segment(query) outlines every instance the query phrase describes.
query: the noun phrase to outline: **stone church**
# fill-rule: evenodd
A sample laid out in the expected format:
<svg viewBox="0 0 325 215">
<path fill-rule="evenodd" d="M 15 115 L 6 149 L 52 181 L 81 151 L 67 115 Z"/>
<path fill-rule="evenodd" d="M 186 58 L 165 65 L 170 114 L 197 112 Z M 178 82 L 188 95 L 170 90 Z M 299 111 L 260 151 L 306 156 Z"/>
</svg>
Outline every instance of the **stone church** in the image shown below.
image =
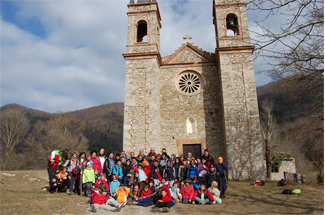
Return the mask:
<svg viewBox="0 0 325 215">
<path fill-rule="evenodd" d="M 125 95 L 123 145 L 124 150 L 137 152 L 141 149 L 148 153 L 153 146 L 159 154 L 162 148 L 167 148 L 168 154 L 185 155 L 190 152 L 196 157 L 200 156 L 206 148 L 214 158 L 222 156 L 229 169 L 228 174 L 229 179 L 265 179 L 265 169 L 262 144 L 252 54 L 255 48 L 250 43 L 246 11 L 246 4 L 244 0 L 213 0 L 213 19 L 216 36 L 216 46 L 215 53 L 208 53 L 189 42 L 187 35 L 187 43 L 183 44 L 176 52 L 165 56 L 160 56 L 160 44 L 161 16 L 158 4 L 155 0 L 130 0 L 128 7 L 128 20 L 127 53 L 123 55 L 126 62 Z"/>
</svg>

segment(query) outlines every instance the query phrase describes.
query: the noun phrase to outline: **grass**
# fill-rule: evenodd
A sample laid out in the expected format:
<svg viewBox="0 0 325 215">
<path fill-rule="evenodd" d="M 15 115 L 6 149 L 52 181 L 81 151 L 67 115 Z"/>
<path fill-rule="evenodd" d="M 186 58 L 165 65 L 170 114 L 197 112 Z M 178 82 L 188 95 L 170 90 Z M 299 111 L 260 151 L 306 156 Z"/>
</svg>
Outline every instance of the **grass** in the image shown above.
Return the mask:
<svg viewBox="0 0 325 215">
<path fill-rule="evenodd" d="M 223 199 L 223 203 L 214 205 L 194 205 L 176 204 L 168 214 L 251 214 L 324 214 L 324 187 L 316 185 L 289 183 L 290 187 L 278 187 L 274 181 L 269 181 L 263 186 L 259 187 L 250 185 L 251 181 L 230 181 L 226 194 L 227 198 Z M 64 193 L 51 194 L 41 188 L 48 186 L 47 175 L 47 171 L 6 171 L 4 173 L 15 174 L 15 176 L 7 176 L 3 175 L 4 172 L 0 172 L 0 191 L 1 197 L 0 208 L 0 214 L 90 214 L 90 209 L 87 197 L 81 197 L 76 195 L 70 196 Z M 127 206 L 118 214 L 146 214 L 150 213 L 150 207 Z M 301 194 L 291 195 L 285 195 L 281 194 L 283 189 L 295 189 L 296 187 L 302 190 Z M 106 214 L 111 212 L 98 211 L 98 214 Z M 38 180 L 34 182 L 29 178 L 37 178 Z"/>
</svg>

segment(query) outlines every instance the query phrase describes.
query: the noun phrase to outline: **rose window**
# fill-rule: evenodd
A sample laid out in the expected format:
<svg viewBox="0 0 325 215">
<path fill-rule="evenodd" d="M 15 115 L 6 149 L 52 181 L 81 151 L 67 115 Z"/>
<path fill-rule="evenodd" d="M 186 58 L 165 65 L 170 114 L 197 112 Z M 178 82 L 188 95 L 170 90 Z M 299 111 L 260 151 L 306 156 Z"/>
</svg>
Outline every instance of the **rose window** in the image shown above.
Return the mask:
<svg viewBox="0 0 325 215">
<path fill-rule="evenodd" d="M 201 90 L 203 82 L 201 76 L 198 74 L 194 72 L 186 72 L 179 74 L 176 79 L 176 83 L 175 83 L 178 90 L 180 92 L 183 94 L 189 95 L 193 95 L 199 93 Z"/>
</svg>

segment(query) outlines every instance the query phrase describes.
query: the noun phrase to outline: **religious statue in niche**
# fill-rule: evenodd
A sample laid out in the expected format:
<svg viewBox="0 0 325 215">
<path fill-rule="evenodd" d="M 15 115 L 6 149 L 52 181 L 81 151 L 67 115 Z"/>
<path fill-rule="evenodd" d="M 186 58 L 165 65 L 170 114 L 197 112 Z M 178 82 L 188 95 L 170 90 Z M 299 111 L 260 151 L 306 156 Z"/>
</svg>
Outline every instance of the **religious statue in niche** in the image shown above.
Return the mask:
<svg viewBox="0 0 325 215">
<path fill-rule="evenodd" d="M 192 118 L 188 118 L 187 121 L 187 133 L 190 134 L 191 134 L 195 133 L 195 120 Z"/>
</svg>

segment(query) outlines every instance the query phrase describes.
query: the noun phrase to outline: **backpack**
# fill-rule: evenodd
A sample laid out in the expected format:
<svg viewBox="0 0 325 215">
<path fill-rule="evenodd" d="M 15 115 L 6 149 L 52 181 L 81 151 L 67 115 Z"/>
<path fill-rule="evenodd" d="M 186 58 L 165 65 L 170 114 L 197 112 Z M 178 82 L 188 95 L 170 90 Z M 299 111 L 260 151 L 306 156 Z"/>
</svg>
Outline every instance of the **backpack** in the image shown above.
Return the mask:
<svg viewBox="0 0 325 215">
<path fill-rule="evenodd" d="M 289 184 L 283 179 L 281 179 L 277 184 L 277 186 L 289 186 Z"/>
<path fill-rule="evenodd" d="M 293 190 L 292 190 L 291 194 L 300 194 L 301 192 L 301 190 L 299 189 L 295 189 Z"/>
<path fill-rule="evenodd" d="M 254 184 L 254 186 L 264 186 L 265 184 L 265 182 L 263 181 L 256 181 Z"/>
<path fill-rule="evenodd" d="M 287 189 L 285 190 L 283 190 L 282 194 L 292 194 L 292 191 L 294 190 Z"/>
</svg>

